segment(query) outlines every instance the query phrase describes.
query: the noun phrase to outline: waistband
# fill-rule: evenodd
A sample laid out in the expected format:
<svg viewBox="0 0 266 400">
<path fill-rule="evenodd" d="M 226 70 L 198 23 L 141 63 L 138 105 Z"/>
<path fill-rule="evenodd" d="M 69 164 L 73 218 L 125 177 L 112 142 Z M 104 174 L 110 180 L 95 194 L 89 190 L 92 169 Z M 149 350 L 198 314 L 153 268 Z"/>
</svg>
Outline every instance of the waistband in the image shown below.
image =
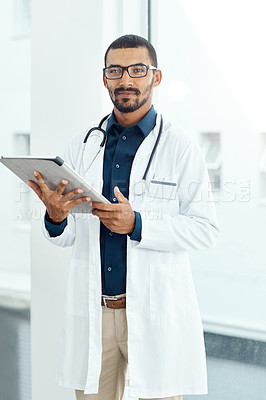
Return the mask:
<svg viewBox="0 0 266 400">
<path fill-rule="evenodd" d="M 103 306 L 107 308 L 114 309 L 119 309 L 126 308 L 126 295 L 124 294 L 120 295 L 114 296 L 108 296 L 102 295 L 101 304 Z"/>
</svg>

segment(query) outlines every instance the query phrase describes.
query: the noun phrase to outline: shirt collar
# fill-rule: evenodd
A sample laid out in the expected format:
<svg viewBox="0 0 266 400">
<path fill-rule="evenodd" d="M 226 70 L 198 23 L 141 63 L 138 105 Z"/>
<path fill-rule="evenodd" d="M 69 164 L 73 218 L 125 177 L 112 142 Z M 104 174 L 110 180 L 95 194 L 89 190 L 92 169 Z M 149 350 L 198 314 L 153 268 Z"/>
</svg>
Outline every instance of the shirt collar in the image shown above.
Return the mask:
<svg viewBox="0 0 266 400">
<path fill-rule="evenodd" d="M 148 135 L 155 126 L 156 122 L 156 118 L 157 114 L 153 106 L 152 106 L 148 113 L 144 116 L 144 118 L 135 125 L 129 128 L 133 128 L 138 127 L 142 133 L 145 137 L 148 136 Z M 106 130 L 107 134 L 109 130 L 115 125 L 118 127 L 121 127 L 121 125 L 117 123 L 115 118 L 114 111 L 113 111 L 108 121 Z"/>
</svg>

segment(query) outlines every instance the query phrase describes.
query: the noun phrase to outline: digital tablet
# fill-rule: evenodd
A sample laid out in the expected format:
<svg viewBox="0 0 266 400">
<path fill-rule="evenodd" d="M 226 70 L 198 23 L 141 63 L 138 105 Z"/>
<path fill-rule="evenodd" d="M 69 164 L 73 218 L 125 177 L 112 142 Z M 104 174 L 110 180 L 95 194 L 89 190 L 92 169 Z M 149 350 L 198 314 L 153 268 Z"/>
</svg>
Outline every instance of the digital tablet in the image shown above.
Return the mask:
<svg viewBox="0 0 266 400">
<path fill-rule="evenodd" d="M 24 157 L 5 157 L 1 156 L 0 161 L 3 164 L 26 183 L 31 180 L 37 183 L 36 177 L 34 175 L 34 170 L 39 171 L 47 185 L 51 190 L 55 190 L 62 179 L 65 179 L 69 182 L 64 193 L 67 193 L 78 188 L 82 188 L 84 192 L 76 197 L 89 196 L 94 201 L 105 203 L 110 203 L 102 194 L 98 192 L 90 185 L 77 173 L 69 166 L 65 163 L 63 159 L 59 157 L 52 158 Z M 87 213 L 91 212 L 91 207 L 89 202 L 85 202 L 74 207 L 71 212 L 74 213 Z"/>
</svg>

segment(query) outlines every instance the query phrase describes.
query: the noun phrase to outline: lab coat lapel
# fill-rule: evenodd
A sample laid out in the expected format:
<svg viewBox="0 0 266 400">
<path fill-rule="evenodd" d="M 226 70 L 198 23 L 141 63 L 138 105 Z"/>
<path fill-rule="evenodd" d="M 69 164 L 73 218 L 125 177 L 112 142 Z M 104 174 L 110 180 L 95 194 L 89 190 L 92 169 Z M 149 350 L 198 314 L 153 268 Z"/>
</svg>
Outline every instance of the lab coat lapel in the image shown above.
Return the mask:
<svg viewBox="0 0 266 400">
<path fill-rule="evenodd" d="M 95 134 L 92 133 L 88 140 L 84 151 L 83 158 L 82 162 L 83 168 L 82 174 L 87 182 L 91 184 L 95 189 L 101 193 L 103 184 L 102 171 L 103 173 L 103 160 L 105 147 L 100 147 L 100 142 L 101 144 L 103 138 L 101 132 L 97 131 L 96 130 Z M 105 125 L 104 129 L 107 127 Z"/>
</svg>

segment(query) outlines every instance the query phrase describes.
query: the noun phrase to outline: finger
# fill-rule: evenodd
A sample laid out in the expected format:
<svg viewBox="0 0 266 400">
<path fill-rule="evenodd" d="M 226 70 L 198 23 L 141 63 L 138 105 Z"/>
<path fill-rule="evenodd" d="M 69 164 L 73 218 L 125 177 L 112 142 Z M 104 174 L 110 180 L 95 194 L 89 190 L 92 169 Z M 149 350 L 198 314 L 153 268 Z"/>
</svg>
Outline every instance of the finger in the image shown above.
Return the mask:
<svg viewBox="0 0 266 400">
<path fill-rule="evenodd" d="M 44 192 L 50 191 L 49 187 L 46 184 L 40 172 L 35 170 L 34 173 L 34 174 L 39 185 L 43 193 Z M 63 178 L 55 190 L 54 193 L 58 195 L 61 195 L 64 191 L 68 183 L 68 181 L 64 179 Z"/>
<path fill-rule="evenodd" d="M 102 211 L 97 209 L 93 209 L 92 212 L 92 214 L 98 216 L 100 220 L 103 219 L 111 220 L 114 219 L 114 212 L 106 211 Z"/>
<path fill-rule="evenodd" d="M 69 201 L 73 199 L 73 197 L 74 197 L 83 193 L 84 192 L 83 189 L 79 188 L 77 189 L 76 189 L 64 195 L 63 198 L 64 201 Z"/>
<path fill-rule="evenodd" d="M 124 234 L 128 233 L 130 231 L 127 229 L 122 225 L 118 222 L 103 218 L 103 219 L 99 220 L 106 226 L 106 228 L 115 233 Z"/>
<path fill-rule="evenodd" d="M 39 198 L 42 196 L 42 192 L 39 186 L 34 182 L 30 180 L 28 180 L 27 183 L 30 188 L 34 190 L 33 191 L 37 194 Z"/>
<path fill-rule="evenodd" d="M 34 171 L 34 176 L 35 176 L 39 186 L 43 193 L 43 191 L 45 191 L 49 190 L 49 189 L 44 180 L 42 176 L 39 171 L 34 170 L 36 171 Z"/>
<path fill-rule="evenodd" d="M 114 194 L 117 199 L 119 203 L 127 203 L 128 201 L 123 195 L 120 191 L 118 187 L 119 186 L 115 186 L 114 190 Z"/>
<path fill-rule="evenodd" d="M 114 210 L 117 206 L 119 204 L 109 204 L 98 202 L 92 201 L 92 208 L 93 208 L 105 211 L 114 211 Z"/>
<path fill-rule="evenodd" d="M 80 198 L 73 200 L 69 202 L 70 209 L 71 209 L 77 205 L 80 204 L 87 202 L 89 202 L 92 200 L 88 197 L 80 197 Z"/>
<path fill-rule="evenodd" d="M 68 181 L 66 179 L 62 179 L 61 182 L 60 182 L 55 190 L 55 194 L 59 196 L 61 196 L 65 190 L 67 185 L 68 185 Z"/>
</svg>

